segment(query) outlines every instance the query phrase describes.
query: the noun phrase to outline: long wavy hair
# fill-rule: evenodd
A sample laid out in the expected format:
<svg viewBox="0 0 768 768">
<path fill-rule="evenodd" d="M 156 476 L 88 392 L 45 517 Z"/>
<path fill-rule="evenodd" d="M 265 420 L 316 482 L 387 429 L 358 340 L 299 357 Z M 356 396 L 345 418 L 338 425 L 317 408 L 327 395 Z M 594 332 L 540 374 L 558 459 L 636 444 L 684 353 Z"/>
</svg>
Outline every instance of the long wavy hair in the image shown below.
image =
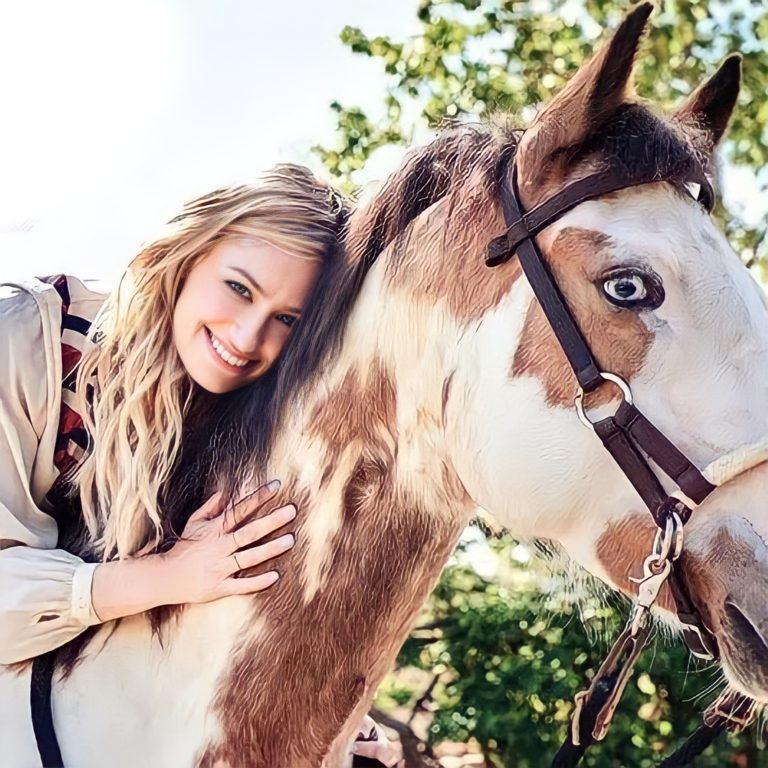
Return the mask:
<svg viewBox="0 0 768 768">
<path fill-rule="evenodd" d="M 338 243 L 347 213 L 345 199 L 303 167 L 285 164 L 269 170 L 256 184 L 222 189 L 189 202 L 152 243 L 147 244 L 131 263 L 116 291 L 108 298 L 93 325 L 91 346 L 80 362 L 76 383 L 80 407 L 90 439 L 89 450 L 71 478 L 89 536 L 91 553 L 104 559 L 128 557 L 144 547 L 160 546 L 185 520 L 169 520 L 163 506 L 185 490 L 195 464 L 186 442 L 207 454 L 215 450 L 217 415 L 228 411 L 230 397 L 209 395 L 189 380 L 172 341 L 172 314 L 188 272 L 221 240 L 245 235 L 263 240 L 302 258 L 330 261 L 340 258 Z M 271 411 L 275 374 L 271 371 L 244 389 L 252 389 L 267 411 Z M 187 517 L 192 499 L 186 494 Z M 314 291 L 308 302 L 317 301 Z"/>
</svg>

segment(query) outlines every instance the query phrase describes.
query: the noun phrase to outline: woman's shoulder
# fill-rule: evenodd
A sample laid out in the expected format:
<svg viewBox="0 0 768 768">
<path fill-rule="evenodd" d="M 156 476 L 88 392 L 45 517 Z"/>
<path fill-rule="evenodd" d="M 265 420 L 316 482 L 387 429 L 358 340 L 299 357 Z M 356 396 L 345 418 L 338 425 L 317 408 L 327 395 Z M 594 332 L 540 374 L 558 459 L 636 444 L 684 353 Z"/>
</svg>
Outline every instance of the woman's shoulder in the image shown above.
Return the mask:
<svg viewBox="0 0 768 768">
<path fill-rule="evenodd" d="M 74 318 L 80 318 L 84 324 L 90 324 L 108 295 L 102 284 L 96 281 L 84 280 L 73 276 L 61 274 L 54 276 L 0 283 L 0 316 L 4 332 L 31 330 L 41 325 L 54 327 L 59 326 L 64 315 Z"/>
<path fill-rule="evenodd" d="M 62 378 L 62 355 L 66 347 L 72 347 L 80 355 L 91 324 L 107 296 L 100 287 L 88 281 L 65 275 L 56 276 L 11 282 L 0 283 L 0 364 L 6 371 L 5 378 L 12 377 L 20 387 L 24 380 L 28 386 L 47 384 L 50 392 Z M 40 371 L 41 366 L 49 375 L 50 380 L 46 382 Z M 9 381 L 5 381 L 1 389 L 7 394 Z"/>
</svg>

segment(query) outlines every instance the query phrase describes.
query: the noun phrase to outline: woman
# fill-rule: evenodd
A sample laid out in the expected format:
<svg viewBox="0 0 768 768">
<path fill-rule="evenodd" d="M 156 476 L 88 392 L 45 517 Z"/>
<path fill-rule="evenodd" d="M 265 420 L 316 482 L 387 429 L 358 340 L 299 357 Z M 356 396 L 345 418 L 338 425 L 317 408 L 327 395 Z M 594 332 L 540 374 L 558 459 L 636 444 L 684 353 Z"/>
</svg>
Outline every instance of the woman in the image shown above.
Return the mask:
<svg viewBox="0 0 768 768">
<path fill-rule="evenodd" d="M 18 663 L 64 645 L 93 625 L 163 606 L 204 601 L 265 590 L 280 577 L 276 568 L 237 578 L 240 572 L 273 560 L 293 546 L 291 533 L 256 543 L 285 526 L 297 513 L 291 504 L 255 518 L 280 485 L 275 481 L 250 492 L 242 486 L 213 494 L 201 481 L 215 454 L 216 433 L 240 398 L 260 398 L 266 413 L 260 439 L 266 446 L 285 387 L 278 391 L 277 361 L 304 309 L 312 305 L 323 286 L 318 276 L 339 256 L 338 239 L 346 213 L 342 198 L 300 166 L 283 165 L 266 174 L 257 185 L 221 190 L 193 201 L 132 262 L 117 291 L 107 298 L 79 280 L 62 277 L 0 288 L 0 663 Z M 357 752 L 391 761 L 389 744 L 362 741 Z M 256 478 L 239 478 L 255 489 Z M 188 499 L 200 501 L 195 512 Z"/>
</svg>

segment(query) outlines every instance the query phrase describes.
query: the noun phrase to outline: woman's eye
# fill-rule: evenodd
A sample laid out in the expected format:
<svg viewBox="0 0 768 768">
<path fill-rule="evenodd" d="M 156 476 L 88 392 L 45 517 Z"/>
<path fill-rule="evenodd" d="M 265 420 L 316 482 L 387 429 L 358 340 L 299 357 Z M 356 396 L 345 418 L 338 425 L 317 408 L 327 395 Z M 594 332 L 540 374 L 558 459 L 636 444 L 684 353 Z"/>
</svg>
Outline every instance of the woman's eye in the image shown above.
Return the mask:
<svg viewBox="0 0 768 768">
<path fill-rule="evenodd" d="M 246 298 L 250 298 L 251 294 L 249 289 L 240 283 L 236 281 L 229 281 L 229 280 L 225 282 L 230 288 L 231 290 Z"/>
<path fill-rule="evenodd" d="M 664 291 L 660 280 L 656 276 L 646 275 L 633 270 L 613 273 L 603 280 L 601 286 L 603 294 L 608 301 L 618 307 L 634 309 L 654 309 L 661 305 L 664 299 Z"/>
<path fill-rule="evenodd" d="M 290 315 L 281 314 L 276 316 L 276 319 L 288 327 L 292 327 L 298 318 L 296 316 Z"/>
</svg>

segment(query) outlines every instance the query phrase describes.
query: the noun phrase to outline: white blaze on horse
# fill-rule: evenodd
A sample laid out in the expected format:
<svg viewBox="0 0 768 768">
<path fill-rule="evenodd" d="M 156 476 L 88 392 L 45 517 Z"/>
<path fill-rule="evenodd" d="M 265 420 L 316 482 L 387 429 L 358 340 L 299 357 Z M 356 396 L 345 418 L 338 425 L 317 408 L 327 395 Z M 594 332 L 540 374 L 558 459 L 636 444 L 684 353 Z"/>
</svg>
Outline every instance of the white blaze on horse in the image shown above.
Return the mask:
<svg viewBox="0 0 768 768">
<path fill-rule="evenodd" d="M 715 484 L 729 480 L 705 499 L 686 526 L 685 548 L 677 566 L 698 615 L 719 644 L 723 670 L 731 687 L 768 704 L 768 327 L 766 299 L 702 206 L 686 190 L 685 169 L 701 163 L 708 167 L 736 100 L 740 64 L 732 58 L 668 121 L 635 100 L 630 85 L 633 61 L 647 13 L 631 13 L 607 46 L 585 65 L 521 137 L 500 128 L 457 129 L 414 153 L 370 204 L 352 216 L 347 265 L 313 332 L 344 323 L 342 340 L 284 416 L 266 474 L 283 479 L 281 497 L 297 501 L 296 546 L 285 558 L 282 580 L 267 593 L 186 607 L 162 627 L 162 644 L 143 615 L 100 628 L 65 675 L 56 673 L 53 694 L 54 720 L 66 768 L 113 766 L 195 766 L 199 768 L 328 768 L 345 764 L 354 731 L 467 522 L 481 505 L 516 535 L 554 539 L 581 565 L 616 589 L 632 595 L 657 528 L 639 496 L 598 439 L 575 414 L 576 379 L 515 258 L 491 270 L 485 266 L 487 244 L 506 230 L 500 203 L 500 182 L 516 168 L 521 202 L 528 211 L 570 183 L 606 168 L 664 169 L 660 179 L 577 205 L 536 237 L 539 246 L 600 368 L 624 378 L 641 410 Z M 0 672 L 0 738 L 4 765 L 39 765 L 29 712 L 29 668 Z M 586 399 L 591 420 L 615 411 L 621 394 L 607 383 Z M 656 611 L 675 626 L 674 602 L 664 586 Z M 668 492 L 677 487 L 660 473 Z"/>
</svg>

